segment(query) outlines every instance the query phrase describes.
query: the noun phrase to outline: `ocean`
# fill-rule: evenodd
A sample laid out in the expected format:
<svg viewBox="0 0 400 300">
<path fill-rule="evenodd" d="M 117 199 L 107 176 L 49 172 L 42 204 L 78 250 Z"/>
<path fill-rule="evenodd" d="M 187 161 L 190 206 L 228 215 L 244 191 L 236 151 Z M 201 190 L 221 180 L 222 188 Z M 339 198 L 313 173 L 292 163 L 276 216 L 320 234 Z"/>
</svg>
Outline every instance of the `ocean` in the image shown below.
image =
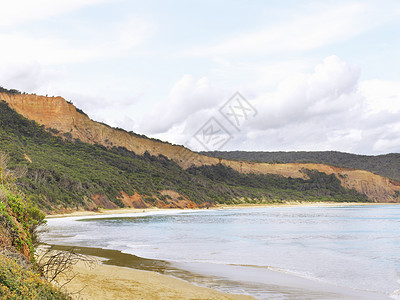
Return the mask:
<svg viewBox="0 0 400 300">
<path fill-rule="evenodd" d="M 42 241 L 48 244 L 78 246 L 117 250 L 143 258 L 166 261 L 172 267 L 168 274 L 185 279 L 200 285 L 215 288 L 225 292 L 248 294 L 260 299 L 400 299 L 400 205 L 372 205 L 368 206 L 307 207 L 276 207 L 166 211 L 81 217 L 72 217 L 48 219 L 47 232 L 42 233 Z"/>
</svg>

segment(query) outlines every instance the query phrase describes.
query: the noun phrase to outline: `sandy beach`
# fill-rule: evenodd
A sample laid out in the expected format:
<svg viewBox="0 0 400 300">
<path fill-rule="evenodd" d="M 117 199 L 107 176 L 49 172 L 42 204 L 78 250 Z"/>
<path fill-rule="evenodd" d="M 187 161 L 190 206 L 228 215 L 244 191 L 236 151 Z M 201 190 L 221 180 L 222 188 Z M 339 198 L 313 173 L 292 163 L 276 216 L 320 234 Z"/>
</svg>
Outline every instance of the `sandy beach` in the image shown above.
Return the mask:
<svg viewBox="0 0 400 300">
<path fill-rule="evenodd" d="M 172 211 L 175 209 L 169 209 L 149 208 L 145 209 L 129 208 L 121 208 L 117 209 L 100 209 L 97 211 L 90 211 L 84 210 L 76 211 L 69 213 L 64 213 L 47 215 L 46 218 L 58 218 L 80 216 L 88 216 L 101 215 L 116 214 L 137 213 L 147 212 L 154 211 Z M 181 211 L 181 209 L 180 209 L 176 209 L 174 210 Z"/>
<path fill-rule="evenodd" d="M 143 271 L 130 268 L 105 265 L 100 262 L 90 267 L 82 262 L 74 266 L 74 272 L 78 274 L 72 281 L 65 286 L 66 291 L 72 294 L 75 299 L 176 299 L 255 299 L 253 297 L 242 295 L 227 294 L 212 289 L 200 287 L 179 279 L 149 271 Z"/>
<path fill-rule="evenodd" d="M 305 202 L 291 201 L 289 202 L 280 203 L 262 204 L 247 204 L 225 205 L 218 205 L 208 209 L 242 209 L 246 208 L 269 207 L 292 207 L 296 206 L 301 207 L 324 207 L 345 206 L 376 205 L 396 205 L 400 203 L 372 203 L 364 202 L 360 203 L 354 202 Z M 56 218 L 80 216 L 94 216 L 98 215 L 119 214 L 136 213 L 151 212 L 158 211 L 156 212 L 166 211 L 170 212 L 177 211 L 181 211 L 184 209 L 163 209 L 154 207 L 145 209 L 131 208 L 107 209 L 101 209 L 97 211 L 88 211 L 84 210 L 67 213 L 47 215 L 46 218 Z M 198 210 L 204 210 L 203 208 Z"/>
</svg>

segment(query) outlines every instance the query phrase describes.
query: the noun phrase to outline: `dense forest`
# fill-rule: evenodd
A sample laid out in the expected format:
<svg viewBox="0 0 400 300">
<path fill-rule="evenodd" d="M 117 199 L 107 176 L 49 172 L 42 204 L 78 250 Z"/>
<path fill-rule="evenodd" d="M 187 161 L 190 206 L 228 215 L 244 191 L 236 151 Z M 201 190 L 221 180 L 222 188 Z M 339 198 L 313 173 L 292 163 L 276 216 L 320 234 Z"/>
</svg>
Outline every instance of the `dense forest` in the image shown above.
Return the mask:
<svg viewBox="0 0 400 300">
<path fill-rule="evenodd" d="M 375 156 L 361 155 L 332 151 L 318 151 L 312 152 L 308 151 L 274 152 L 257 152 L 235 151 L 216 151 L 212 152 L 202 152 L 200 153 L 212 157 L 225 158 L 231 160 L 238 160 L 273 163 L 318 163 L 331 165 L 339 167 L 351 168 L 365 170 L 395 180 L 400 181 L 400 154 L 396 153 Z"/>
<path fill-rule="evenodd" d="M 222 165 L 196 168 L 182 169 L 179 165 L 163 156 L 156 157 L 147 154 L 140 156 L 122 147 L 108 149 L 103 146 L 84 143 L 66 134 L 61 137 L 54 134 L 54 130 L 48 130 L 34 122 L 23 117 L 10 108 L 4 100 L 0 104 L 0 152 L 6 153 L 10 158 L 9 166 L 18 178 L 17 184 L 31 202 L 37 204 L 46 211 L 65 208 L 86 208 L 91 202 L 91 195 L 102 194 L 119 207 L 124 207 L 123 203 L 119 198 L 121 191 L 125 191 L 129 196 L 136 192 L 140 194 L 148 205 L 154 205 L 159 201 L 166 201 L 169 196 L 159 193 L 163 190 L 176 191 L 199 205 L 219 203 L 235 204 L 244 202 L 253 203 L 277 202 L 290 200 L 309 201 L 368 201 L 366 197 L 353 190 L 344 189 L 336 176 L 309 170 L 304 170 L 310 176 L 309 180 L 289 178 L 277 175 L 244 175 Z"/>
</svg>

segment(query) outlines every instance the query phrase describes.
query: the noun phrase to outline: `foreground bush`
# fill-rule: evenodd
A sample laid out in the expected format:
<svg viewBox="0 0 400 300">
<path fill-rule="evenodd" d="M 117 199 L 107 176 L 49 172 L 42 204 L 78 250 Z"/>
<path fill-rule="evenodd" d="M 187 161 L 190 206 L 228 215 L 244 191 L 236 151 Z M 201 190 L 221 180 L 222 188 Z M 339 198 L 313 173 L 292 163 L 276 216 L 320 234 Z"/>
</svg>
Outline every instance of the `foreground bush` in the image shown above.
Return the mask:
<svg viewBox="0 0 400 300">
<path fill-rule="evenodd" d="M 71 299 L 51 284 L 45 281 L 37 274 L 30 270 L 25 270 L 13 260 L 8 258 L 0 253 L 0 299 Z"/>
<path fill-rule="evenodd" d="M 26 202 L 23 194 L 19 191 L 14 183 L 16 179 L 11 172 L 12 171 L 6 169 L 7 155 L 5 155 L 0 152 L 0 249 L 10 247 L 14 248 L 34 264 L 34 246 L 37 241 L 37 227 L 45 223 L 45 214 L 39 210 L 36 206 Z"/>
</svg>

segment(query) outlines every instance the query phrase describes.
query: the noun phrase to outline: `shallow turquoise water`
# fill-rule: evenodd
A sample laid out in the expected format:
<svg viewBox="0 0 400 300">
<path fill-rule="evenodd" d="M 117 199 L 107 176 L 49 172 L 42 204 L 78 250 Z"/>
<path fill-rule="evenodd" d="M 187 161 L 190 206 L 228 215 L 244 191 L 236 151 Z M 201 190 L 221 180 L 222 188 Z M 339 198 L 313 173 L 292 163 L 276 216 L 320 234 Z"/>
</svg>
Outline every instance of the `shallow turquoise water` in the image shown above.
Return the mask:
<svg viewBox="0 0 400 300">
<path fill-rule="evenodd" d="M 142 257 L 167 260 L 182 268 L 210 277 L 209 282 L 200 283 L 227 291 L 245 293 L 264 299 L 382 299 L 390 297 L 395 298 L 399 297 L 400 249 L 400 206 L 383 205 L 379 206 L 316 207 L 276 207 L 226 210 L 210 210 L 114 215 L 103 218 L 97 217 L 49 219 L 48 224 L 49 231 L 42 237 L 44 241 L 51 244 L 76 245 L 119 250 Z"/>
</svg>

